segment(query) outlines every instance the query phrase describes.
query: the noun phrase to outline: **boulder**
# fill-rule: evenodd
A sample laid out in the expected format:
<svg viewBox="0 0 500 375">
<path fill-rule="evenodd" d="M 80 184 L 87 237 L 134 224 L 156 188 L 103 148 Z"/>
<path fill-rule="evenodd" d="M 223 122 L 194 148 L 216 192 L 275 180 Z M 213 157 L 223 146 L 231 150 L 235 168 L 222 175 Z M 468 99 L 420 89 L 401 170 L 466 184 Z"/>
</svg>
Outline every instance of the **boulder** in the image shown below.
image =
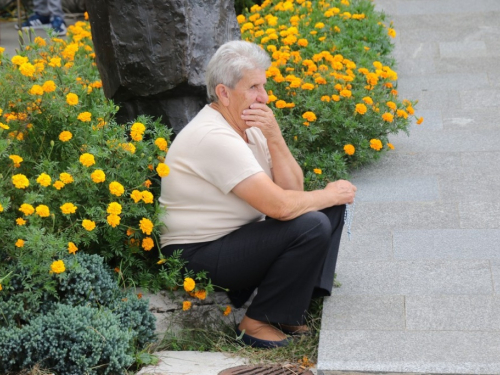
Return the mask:
<svg viewBox="0 0 500 375">
<path fill-rule="evenodd" d="M 141 114 L 162 117 L 163 122 L 177 132 L 199 111 L 206 102 L 206 95 L 204 79 L 205 68 L 210 58 L 219 46 L 227 41 L 240 39 L 240 32 L 236 17 L 233 0 L 86 0 L 86 6 L 89 16 L 96 55 L 97 66 L 101 76 L 105 95 L 121 107 L 116 119 L 121 122 L 131 121 Z"/>
</svg>

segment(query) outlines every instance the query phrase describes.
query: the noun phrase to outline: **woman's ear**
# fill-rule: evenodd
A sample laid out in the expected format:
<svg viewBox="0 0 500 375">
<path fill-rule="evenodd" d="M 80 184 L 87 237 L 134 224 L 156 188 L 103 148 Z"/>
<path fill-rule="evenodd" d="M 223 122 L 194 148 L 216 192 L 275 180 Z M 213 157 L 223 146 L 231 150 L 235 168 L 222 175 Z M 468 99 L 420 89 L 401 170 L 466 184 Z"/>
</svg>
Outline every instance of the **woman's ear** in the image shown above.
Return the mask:
<svg viewBox="0 0 500 375">
<path fill-rule="evenodd" d="M 227 107 L 229 104 L 229 94 L 228 90 L 226 86 L 222 84 L 218 84 L 215 89 L 215 92 L 221 104 Z"/>
</svg>

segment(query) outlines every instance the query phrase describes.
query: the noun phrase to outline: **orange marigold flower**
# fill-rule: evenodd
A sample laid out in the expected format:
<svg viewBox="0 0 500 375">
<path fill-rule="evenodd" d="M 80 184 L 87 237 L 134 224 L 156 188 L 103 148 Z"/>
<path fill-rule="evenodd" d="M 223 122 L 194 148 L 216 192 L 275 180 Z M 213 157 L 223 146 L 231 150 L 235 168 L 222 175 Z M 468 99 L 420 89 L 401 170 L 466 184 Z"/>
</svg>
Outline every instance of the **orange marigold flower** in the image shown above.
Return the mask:
<svg viewBox="0 0 500 375">
<path fill-rule="evenodd" d="M 316 121 L 317 119 L 316 115 L 312 112 L 310 111 L 306 111 L 302 116 L 303 118 L 309 122 Z"/>
<path fill-rule="evenodd" d="M 313 168 L 313 172 L 316 174 L 320 175 L 322 174 L 322 170 L 318 168 L 314 169 Z"/>
<path fill-rule="evenodd" d="M 145 251 L 150 251 L 154 246 L 154 242 L 152 238 L 151 237 L 147 237 L 142 240 L 142 246 Z"/>
<path fill-rule="evenodd" d="M 410 104 L 406 109 L 409 114 L 412 115 L 414 114 L 414 109 Z"/>
<path fill-rule="evenodd" d="M 399 108 L 396 112 L 397 116 L 406 119 L 408 118 L 408 113 L 406 111 L 402 110 L 399 110 Z"/>
<path fill-rule="evenodd" d="M 146 180 L 143 184 L 145 187 L 149 189 L 149 188 L 152 184 L 153 183 L 149 180 Z"/>
<path fill-rule="evenodd" d="M 80 163 L 86 167 L 89 167 L 95 164 L 95 159 L 93 155 L 89 153 L 85 153 L 81 155 L 79 159 Z"/>
<path fill-rule="evenodd" d="M 50 216 L 50 211 L 48 207 L 49 206 L 43 205 L 38 205 L 35 209 L 36 214 L 41 217 L 46 217 Z"/>
<path fill-rule="evenodd" d="M 136 203 L 137 203 L 142 199 L 142 195 L 140 191 L 138 190 L 133 190 L 130 196 L 134 201 Z"/>
<path fill-rule="evenodd" d="M 16 247 L 20 248 L 24 247 L 24 245 L 25 241 L 21 239 L 18 239 L 15 244 Z"/>
<path fill-rule="evenodd" d="M 419 125 L 425 120 L 423 119 L 425 118 L 421 117 L 417 120 L 416 124 Z"/>
<path fill-rule="evenodd" d="M 340 96 L 338 95 L 332 95 L 332 100 L 337 102 L 340 101 Z"/>
<path fill-rule="evenodd" d="M 139 226 L 142 232 L 148 235 L 150 235 L 154 227 L 154 225 L 150 220 L 146 218 L 142 218 L 140 221 Z"/>
<path fill-rule="evenodd" d="M 29 93 L 32 95 L 42 95 L 44 94 L 44 90 L 43 90 L 42 86 L 38 85 L 33 85 L 30 90 Z"/>
<path fill-rule="evenodd" d="M 394 111 L 395 109 L 396 111 L 397 106 L 394 102 L 390 101 L 389 100 L 386 104 L 388 108 L 389 106 L 389 108 Z"/>
<path fill-rule="evenodd" d="M 121 220 L 120 216 L 113 214 L 111 214 L 107 216 L 107 221 L 110 226 L 114 228 L 119 225 Z"/>
<path fill-rule="evenodd" d="M 394 147 L 392 143 L 387 143 L 388 148 L 392 150 L 394 150 Z"/>
<path fill-rule="evenodd" d="M 183 304 L 183 311 L 186 311 L 190 309 L 191 307 L 191 302 L 189 301 L 184 301 Z"/>
<path fill-rule="evenodd" d="M 16 220 L 16 224 L 19 226 L 22 226 L 26 224 L 26 220 L 25 220 L 21 218 L 17 218 Z"/>
<path fill-rule="evenodd" d="M 348 98 L 352 96 L 352 94 L 350 90 L 345 89 L 340 91 L 340 96 L 342 96 Z"/>
<path fill-rule="evenodd" d="M 96 226 L 95 222 L 90 220 L 84 219 L 82 222 L 82 227 L 88 231 L 92 231 Z"/>
<path fill-rule="evenodd" d="M 108 204 L 107 211 L 105 211 L 109 214 L 119 215 L 122 211 L 122 207 L 119 203 L 115 202 L 112 202 Z"/>
<path fill-rule="evenodd" d="M 167 145 L 168 145 L 166 140 L 164 139 L 166 138 L 159 137 L 161 138 L 157 138 L 154 143 L 160 150 L 165 151 L 167 150 Z"/>
<path fill-rule="evenodd" d="M 365 104 L 359 103 L 360 104 L 356 104 L 355 111 L 357 113 L 363 115 L 367 112 L 367 108 Z"/>
<path fill-rule="evenodd" d="M 308 40 L 303 38 L 299 39 L 298 38 L 297 44 L 302 47 L 307 47 L 308 45 Z"/>
<path fill-rule="evenodd" d="M 65 185 L 63 181 L 58 180 L 54 182 L 53 187 L 57 189 L 57 190 L 61 190 Z"/>
<path fill-rule="evenodd" d="M 142 199 L 146 204 L 152 204 L 154 200 L 154 198 L 153 194 L 148 191 L 141 191 Z"/>
<path fill-rule="evenodd" d="M 344 146 L 344 152 L 348 155 L 350 156 L 354 154 L 355 152 L 355 148 L 352 144 L 348 144 Z"/>
<path fill-rule="evenodd" d="M 382 115 L 382 119 L 387 122 L 393 122 L 394 116 L 390 113 L 387 112 Z"/>
<path fill-rule="evenodd" d="M 43 91 L 48 93 L 52 92 L 56 90 L 56 86 L 54 82 L 55 81 L 49 80 L 42 85 Z"/>
<path fill-rule="evenodd" d="M 66 184 L 70 184 L 70 183 L 74 182 L 74 180 L 72 176 L 68 173 L 62 172 L 59 177 L 62 182 Z"/>
<path fill-rule="evenodd" d="M 378 151 L 382 149 L 383 147 L 382 142 L 378 139 L 371 139 L 370 142 L 370 147 L 375 150 Z"/>
<path fill-rule="evenodd" d="M 228 316 L 231 312 L 231 307 L 228 305 L 227 305 L 223 313 L 224 316 Z"/>
<path fill-rule="evenodd" d="M 30 204 L 23 203 L 20 207 L 19 210 L 20 211 L 26 216 L 28 216 L 34 213 L 35 211 L 34 207 Z"/>
<path fill-rule="evenodd" d="M 198 298 L 200 300 L 205 300 L 206 298 L 206 291 L 204 290 L 199 290 L 194 293 L 194 297 Z"/>
<path fill-rule="evenodd" d="M 277 100 L 275 104 L 276 108 L 285 108 L 286 106 L 286 102 L 283 100 Z"/>
</svg>

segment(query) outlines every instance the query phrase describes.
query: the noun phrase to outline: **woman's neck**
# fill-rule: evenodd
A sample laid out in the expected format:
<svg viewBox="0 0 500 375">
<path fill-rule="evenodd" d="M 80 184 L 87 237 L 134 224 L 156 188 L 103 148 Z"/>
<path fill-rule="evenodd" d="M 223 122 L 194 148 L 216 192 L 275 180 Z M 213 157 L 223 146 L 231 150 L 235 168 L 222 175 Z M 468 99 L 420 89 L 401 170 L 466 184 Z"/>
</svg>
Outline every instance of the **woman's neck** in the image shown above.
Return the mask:
<svg viewBox="0 0 500 375">
<path fill-rule="evenodd" d="M 248 139 L 245 130 L 241 129 L 238 125 L 236 121 L 230 112 L 226 107 L 222 105 L 217 102 L 213 102 L 209 105 L 221 114 L 231 127 L 242 137 L 244 141 L 248 143 Z"/>
</svg>

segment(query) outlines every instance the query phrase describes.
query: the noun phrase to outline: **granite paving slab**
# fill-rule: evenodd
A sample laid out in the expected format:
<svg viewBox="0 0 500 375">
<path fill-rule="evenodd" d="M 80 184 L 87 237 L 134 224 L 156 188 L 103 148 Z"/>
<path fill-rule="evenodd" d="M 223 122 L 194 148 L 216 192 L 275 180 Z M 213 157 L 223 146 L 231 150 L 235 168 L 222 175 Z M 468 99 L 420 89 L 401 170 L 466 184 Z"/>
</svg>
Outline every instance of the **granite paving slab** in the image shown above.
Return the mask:
<svg viewBox="0 0 500 375">
<path fill-rule="evenodd" d="M 370 259 L 385 260 L 393 259 L 393 253 L 392 244 L 393 240 L 391 231 L 379 231 L 375 232 L 359 231 L 352 231 L 350 240 L 347 235 L 341 238 L 341 250 L 338 257 L 339 260 L 366 260 Z"/>
<path fill-rule="evenodd" d="M 473 200 L 469 201 L 460 202 L 459 205 L 460 227 L 467 229 L 496 229 L 500 228 L 500 202 L 482 201 Z"/>
</svg>

